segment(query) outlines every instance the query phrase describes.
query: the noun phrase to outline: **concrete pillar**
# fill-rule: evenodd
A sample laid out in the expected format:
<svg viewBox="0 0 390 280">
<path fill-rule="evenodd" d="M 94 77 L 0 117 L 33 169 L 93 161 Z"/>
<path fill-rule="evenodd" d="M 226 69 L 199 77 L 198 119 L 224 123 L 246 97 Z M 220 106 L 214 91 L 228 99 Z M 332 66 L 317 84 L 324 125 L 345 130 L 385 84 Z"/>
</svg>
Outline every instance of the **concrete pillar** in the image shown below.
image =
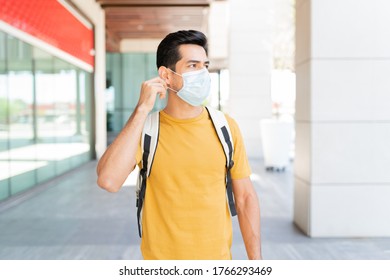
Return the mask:
<svg viewBox="0 0 390 280">
<path fill-rule="evenodd" d="M 363 237 L 390 236 L 390 202 L 390 78 L 390 18 L 388 14 L 390 2 L 385 0 L 296 0 L 296 69 L 297 79 L 296 124 L 295 188 L 294 201 L 294 222 L 308 235 L 314 237 Z"/>
<path fill-rule="evenodd" d="M 259 122 L 263 118 L 267 118 L 271 116 L 271 93 L 272 49 L 272 40 L 273 0 L 267 0 L 258 1 L 248 0 L 230 0 L 230 25 L 229 64 L 230 86 L 230 96 L 227 111 L 231 116 L 235 118 L 239 125 L 244 138 L 247 151 L 249 157 L 257 157 L 259 158 L 263 156 L 261 140 L 261 135 Z"/>
</svg>

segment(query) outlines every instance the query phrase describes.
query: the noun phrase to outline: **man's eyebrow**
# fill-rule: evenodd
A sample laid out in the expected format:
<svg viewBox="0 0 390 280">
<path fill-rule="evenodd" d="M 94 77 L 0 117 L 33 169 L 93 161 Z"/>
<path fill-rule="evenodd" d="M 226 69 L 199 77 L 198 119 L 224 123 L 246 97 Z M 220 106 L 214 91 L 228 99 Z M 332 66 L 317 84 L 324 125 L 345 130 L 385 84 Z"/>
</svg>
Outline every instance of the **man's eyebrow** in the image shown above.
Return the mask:
<svg viewBox="0 0 390 280">
<path fill-rule="evenodd" d="M 201 63 L 201 61 L 197 60 L 188 60 L 187 63 Z M 206 61 L 203 63 L 207 64 L 210 64 L 210 61 Z"/>
</svg>

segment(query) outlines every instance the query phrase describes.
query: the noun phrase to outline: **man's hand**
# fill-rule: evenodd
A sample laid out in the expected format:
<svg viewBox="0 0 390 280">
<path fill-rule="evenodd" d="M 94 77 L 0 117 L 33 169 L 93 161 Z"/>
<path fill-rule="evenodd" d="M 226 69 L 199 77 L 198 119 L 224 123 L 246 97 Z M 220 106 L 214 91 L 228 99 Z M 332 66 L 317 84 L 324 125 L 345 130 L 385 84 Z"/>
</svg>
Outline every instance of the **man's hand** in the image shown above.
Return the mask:
<svg viewBox="0 0 390 280">
<path fill-rule="evenodd" d="M 153 108 L 153 107 L 158 94 L 160 99 L 164 99 L 166 95 L 167 85 L 164 80 L 159 77 L 155 77 L 155 78 L 149 80 L 142 83 L 141 89 L 140 96 L 137 106 L 139 110 L 144 110 L 149 113 Z"/>
</svg>

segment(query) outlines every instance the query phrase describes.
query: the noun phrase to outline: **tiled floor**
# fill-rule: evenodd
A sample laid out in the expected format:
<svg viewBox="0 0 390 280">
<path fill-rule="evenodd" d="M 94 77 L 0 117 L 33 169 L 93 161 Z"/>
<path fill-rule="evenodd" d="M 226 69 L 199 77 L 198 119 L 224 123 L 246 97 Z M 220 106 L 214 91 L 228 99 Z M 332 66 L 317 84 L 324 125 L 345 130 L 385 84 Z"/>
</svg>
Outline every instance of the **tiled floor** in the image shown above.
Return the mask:
<svg viewBox="0 0 390 280">
<path fill-rule="evenodd" d="M 134 187 L 132 177 L 122 190 L 114 194 L 103 191 L 96 186 L 96 162 L 92 161 L 81 167 L 35 189 L 34 191 L 0 205 L 0 259 L 141 259 L 137 229 Z M 332 239 L 314 239 L 306 237 L 292 224 L 293 181 L 291 168 L 281 173 L 266 172 L 261 161 L 251 160 L 253 174 L 252 178 L 261 203 L 262 219 L 262 236 L 263 258 L 271 259 L 390 259 L 390 238 Z M 236 218 L 233 223 L 234 237 L 232 252 L 234 259 L 245 259 L 246 255 Z"/>
</svg>

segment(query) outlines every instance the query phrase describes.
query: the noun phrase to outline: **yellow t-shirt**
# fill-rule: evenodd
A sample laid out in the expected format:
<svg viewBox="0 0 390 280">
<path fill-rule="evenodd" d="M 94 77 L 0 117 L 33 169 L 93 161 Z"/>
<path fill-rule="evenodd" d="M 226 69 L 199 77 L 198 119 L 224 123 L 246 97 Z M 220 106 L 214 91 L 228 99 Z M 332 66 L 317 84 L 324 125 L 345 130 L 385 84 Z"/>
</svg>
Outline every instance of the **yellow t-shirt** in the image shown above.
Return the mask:
<svg viewBox="0 0 390 280">
<path fill-rule="evenodd" d="M 226 158 L 221 144 L 206 109 L 198 117 L 182 120 L 173 118 L 162 111 L 160 113 L 160 129 L 159 138 L 150 176 L 147 180 L 145 199 L 143 207 L 141 249 L 144 259 L 231 259 L 232 229 L 232 223 L 226 196 L 225 172 Z M 231 171 L 232 179 L 238 179 L 248 177 L 251 173 L 241 135 L 236 122 L 226 115 L 234 143 L 234 166 Z M 137 162 L 141 165 L 141 148 L 137 154 Z"/>
</svg>

